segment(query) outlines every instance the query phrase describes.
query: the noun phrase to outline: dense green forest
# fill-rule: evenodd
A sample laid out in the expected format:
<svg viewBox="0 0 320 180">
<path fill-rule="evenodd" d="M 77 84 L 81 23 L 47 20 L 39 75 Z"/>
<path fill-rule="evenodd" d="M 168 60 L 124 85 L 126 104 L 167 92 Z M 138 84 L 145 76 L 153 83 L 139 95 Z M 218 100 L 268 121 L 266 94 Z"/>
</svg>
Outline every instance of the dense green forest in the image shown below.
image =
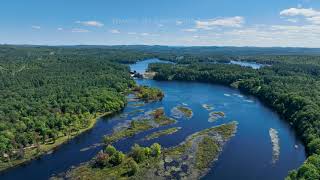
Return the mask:
<svg viewBox="0 0 320 180">
<path fill-rule="evenodd" d="M 312 56 L 260 56 L 255 57 L 246 57 L 249 61 L 253 61 L 273 65 L 271 66 L 266 66 L 258 70 L 229 64 L 204 63 L 202 58 L 195 58 L 191 64 L 150 64 L 149 70 L 158 72 L 154 79 L 159 80 L 197 81 L 215 83 L 232 86 L 257 97 L 274 109 L 295 128 L 297 132 L 306 144 L 309 157 L 305 163 L 296 171 L 291 171 L 288 179 L 320 179 L 320 75 L 320 57 Z M 234 60 L 245 59 L 245 57 L 229 57 Z"/>
<path fill-rule="evenodd" d="M 152 57 L 173 61 L 178 64 L 151 64 L 150 70 L 158 72 L 154 78 L 158 80 L 176 80 L 209 82 L 232 86 L 257 97 L 274 109 L 293 126 L 306 145 L 309 157 L 301 167 L 289 174 L 288 179 L 320 179 L 320 64 L 319 49 L 287 48 L 269 48 L 263 49 L 259 48 L 205 47 L 184 48 L 157 46 L 73 46 L 56 47 L 36 46 L 20 46 L 0 45 L 0 170 L 3 163 L 17 159 L 23 159 L 29 147 L 37 148 L 41 144 L 53 143 L 60 137 L 76 134 L 82 129 L 87 128 L 95 117 L 110 112 L 114 112 L 124 108 L 126 101 L 124 96 L 129 87 L 134 86 L 134 81 L 130 78 L 129 69 L 125 64 Z M 250 61 L 269 65 L 257 70 L 228 64 L 231 60 L 242 61 Z"/>
<path fill-rule="evenodd" d="M 125 106 L 126 100 L 124 96 L 125 91 L 134 85 L 134 81 L 130 77 L 129 70 L 127 66 L 117 63 L 121 58 L 121 62 L 130 62 L 148 57 L 147 55 L 139 54 L 129 51 L 123 51 L 111 49 L 88 48 L 52 47 L 14 46 L 0 46 L 0 159 L 2 163 L 18 159 L 23 159 L 25 155 L 27 147 L 37 148 L 42 144 L 54 143 L 60 137 L 76 134 L 82 129 L 87 128 L 96 116 L 117 111 L 121 109 Z"/>
</svg>

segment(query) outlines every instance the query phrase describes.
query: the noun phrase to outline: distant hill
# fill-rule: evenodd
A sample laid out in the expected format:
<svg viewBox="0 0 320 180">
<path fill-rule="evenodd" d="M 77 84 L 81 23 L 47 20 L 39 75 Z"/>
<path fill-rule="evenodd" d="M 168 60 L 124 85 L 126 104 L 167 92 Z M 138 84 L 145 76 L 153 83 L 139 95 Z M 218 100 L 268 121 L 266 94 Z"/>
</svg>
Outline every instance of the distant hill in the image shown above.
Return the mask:
<svg viewBox="0 0 320 180">
<path fill-rule="evenodd" d="M 117 45 L 113 46 L 95 45 L 86 45 L 64 46 L 51 46 L 29 45 L 0 45 L 0 48 L 9 48 L 7 47 L 16 48 L 37 48 L 41 49 L 62 48 L 89 49 L 93 48 L 97 49 L 128 50 L 132 50 L 140 52 L 151 53 L 164 53 L 169 54 L 173 53 L 177 55 L 181 54 L 200 55 L 261 55 L 316 55 L 316 56 L 320 55 L 320 48 L 312 48 L 290 47 L 235 47 L 229 46 L 231 47 L 215 46 L 192 46 L 188 47 L 184 46 L 162 46 L 156 45 L 152 46 L 144 45 Z"/>
</svg>

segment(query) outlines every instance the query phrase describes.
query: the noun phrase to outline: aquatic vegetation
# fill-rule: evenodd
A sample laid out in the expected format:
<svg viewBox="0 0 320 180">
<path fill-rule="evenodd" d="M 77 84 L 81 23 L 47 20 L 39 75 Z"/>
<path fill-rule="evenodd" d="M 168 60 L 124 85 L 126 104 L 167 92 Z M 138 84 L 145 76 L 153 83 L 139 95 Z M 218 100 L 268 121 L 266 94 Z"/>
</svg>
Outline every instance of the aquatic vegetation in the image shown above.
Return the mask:
<svg viewBox="0 0 320 180">
<path fill-rule="evenodd" d="M 209 113 L 209 117 L 208 121 L 211 122 L 213 122 L 217 120 L 217 119 L 224 118 L 225 117 L 225 113 L 220 111 L 216 112 L 213 112 Z"/>
<path fill-rule="evenodd" d="M 178 146 L 162 150 L 160 145 L 156 143 L 149 147 L 141 147 L 135 144 L 127 155 L 124 155 L 111 146 L 108 146 L 104 151 L 99 153 L 94 159 L 89 162 L 72 169 L 65 174 L 60 175 L 60 177 L 70 179 L 198 179 L 204 175 L 209 171 L 212 164 L 218 157 L 224 145 L 236 133 L 237 125 L 236 121 L 231 123 L 213 127 L 199 132 L 189 136 Z M 113 159 L 118 160 L 117 163 L 112 163 Z M 119 156 L 115 156 L 115 154 L 122 154 Z"/>
<path fill-rule="evenodd" d="M 158 138 L 162 136 L 173 134 L 177 132 L 182 128 L 180 127 L 172 127 L 174 128 L 170 128 L 168 129 L 155 132 L 145 137 L 147 138 L 144 139 L 149 140 L 150 140 Z"/>
<path fill-rule="evenodd" d="M 137 97 L 138 98 L 146 102 L 159 101 L 161 101 L 164 96 L 164 93 L 160 90 L 162 89 L 152 87 L 144 86 L 138 86 L 134 88 L 133 91 Z"/>
<path fill-rule="evenodd" d="M 128 137 L 130 137 L 140 132 L 153 128 L 154 127 L 150 124 L 150 120 L 146 119 L 142 119 L 144 120 L 135 120 L 131 121 L 130 126 L 127 128 L 115 132 L 110 135 L 105 135 L 103 139 L 104 143 L 106 144 L 110 144 L 115 142 L 121 139 Z"/>
<path fill-rule="evenodd" d="M 179 106 L 172 108 L 171 113 L 173 117 L 178 118 L 184 118 L 182 117 L 188 118 L 192 118 L 193 114 L 192 108 L 191 110 L 190 108 L 183 106 Z"/>
<path fill-rule="evenodd" d="M 212 105 L 206 104 L 202 104 L 202 107 L 207 110 L 209 111 L 214 110 L 214 107 Z"/>
<path fill-rule="evenodd" d="M 104 143 L 106 144 L 110 144 L 115 142 L 121 139 L 133 136 L 139 133 L 150 129 L 175 123 L 177 121 L 173 119 L 166 116 L 165 117 L 164 111 L 161 107 L 157 109 L 150 112 L 147 112 L 148 115 L 150 115 L 148 119 L 142 119 L 127 121 L 123 123 L 119 123 L 114 130 L 114 132 L 110 135 L 105 135 L 103 139 Z"/>
<path fill-rule="evenodd" d="M 237 127 L 237 122 L 233 122 L 228 124 L 225 124 L 207 129 L 194 134 L 186 138 L 187 139 L 178 146 L 163 150 L 163 158 L 157 162 L 155 162 L 149 166 L 146 170 L 142 171 L 144 173 L 139 173 L 139 178 L 145 178 L 145 179 L 150 177 L 164 179 L 197 179 L 201 177 L 207 173 L 210 168 L 211 164 L 217 159 L 219 154 L 222 150 L 223 145 L 235 134 Z"/>
<path fill-rule="evenodd" d="M 276 163 L 278 161 L 280 154 L 280 146 L 279 142 L 278 131 L 272 128 L 270 128 L 269 133 L 271 139 L 272 145 L 272 163 Z"/>
</svg>

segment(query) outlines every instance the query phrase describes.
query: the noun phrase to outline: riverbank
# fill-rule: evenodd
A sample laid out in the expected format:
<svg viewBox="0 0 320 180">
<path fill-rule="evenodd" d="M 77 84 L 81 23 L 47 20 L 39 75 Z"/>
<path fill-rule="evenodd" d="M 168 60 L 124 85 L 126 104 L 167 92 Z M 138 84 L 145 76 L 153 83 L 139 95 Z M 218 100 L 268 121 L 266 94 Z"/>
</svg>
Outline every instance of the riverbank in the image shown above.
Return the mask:
<svg viewBox="0 0 320 180">
<path fill-rule="evenodd" d="M 49 142 L 45 144 L 40 144 L 39 147 L 34 146 L 32 147 L 26 148 L 24 154 L 24 158 L 22 159 L 13 160 L 8 162 L 1 162 L 0 165 L 0 173 L 4 172 L 9 169 L 25 164 L 35 159 L 41 158 L 43 155 L 52 153 L 52 152 L 60 146 L 66 143 L 72 139 L 85 132 L 93 128 L 97 121 L 102 117 L 109 116 L 115 113 L 116 112 L 109 112 L 105 113 L 100 113 L 93 115 L 93 117 L 88 121 L 90 122 L 88 127 L 81 129 L 76 133 L 65 136 L 61 136 L 56 139 L 54 143 Z"/>
</svg>

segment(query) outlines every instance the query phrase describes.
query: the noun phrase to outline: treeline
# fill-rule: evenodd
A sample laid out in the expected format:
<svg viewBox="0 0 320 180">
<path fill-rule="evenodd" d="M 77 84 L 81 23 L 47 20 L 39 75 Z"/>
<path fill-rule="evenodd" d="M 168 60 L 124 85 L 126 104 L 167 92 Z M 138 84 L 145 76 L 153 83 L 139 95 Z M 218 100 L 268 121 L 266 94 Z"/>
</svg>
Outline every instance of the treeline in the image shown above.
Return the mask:
<svg viewBox="0 0 320 180">
<path fill-rule="evenodd" d="M 127 66 L 115 62 L 121 59 L 124 61 L 134 61 L 145 58 L 147 56 L 128 51 L 115 50 L 111 48 L 107 49 L 92 48 L 52 47 L 16 46 L 0 46 L 0 161 L 5 162 L 17 159 L 23 158 L 25 149 L 31 147 L 39 147 L 40 144 L 50 143 L 54 143 L 56 139 L 62 136 L 68 136 L 71 134 L 75 134 L 81 129 L 87 128 L 90 124 L 92 119 L 101 114 L 118 111 L 124 107 L 126 102 L 124 95 L 128 88 L 133 87 L 135 83 L 130 77 L 129 70 Z"/>
<path fill-rule="evenodd" d="M 171 80 L 194 81 L 217 83 L 232 86 L 238 88 L 244 92 L 254 95 L 274 109 L 290 123 L 294 126 L 297 132 L 303 140 L 306 145 L 309 157 L 303 165 L 297 170 L 290 172 L 287 178 L 292 180 L 297 179 L 320 179 L 320 84 L 319 69 L 320 57 L 301 56 L 301 62 L 297 56 L 292 57 L 286 56 L 275 56 L 264 61 L 271 62 L 272 66 L 269 66 L 256 70 L 235 65 L 198 63 L 200 61 L 196 61 L 192 64 L 183 65 L 179 64 L 175 65 L 169 64 L 154 64 L 150 65 L 150 69 L 157 72 L 154 79 L 159 80 Z M 260 58 L 254 57 L 256 63 Z"/>
</svg>

